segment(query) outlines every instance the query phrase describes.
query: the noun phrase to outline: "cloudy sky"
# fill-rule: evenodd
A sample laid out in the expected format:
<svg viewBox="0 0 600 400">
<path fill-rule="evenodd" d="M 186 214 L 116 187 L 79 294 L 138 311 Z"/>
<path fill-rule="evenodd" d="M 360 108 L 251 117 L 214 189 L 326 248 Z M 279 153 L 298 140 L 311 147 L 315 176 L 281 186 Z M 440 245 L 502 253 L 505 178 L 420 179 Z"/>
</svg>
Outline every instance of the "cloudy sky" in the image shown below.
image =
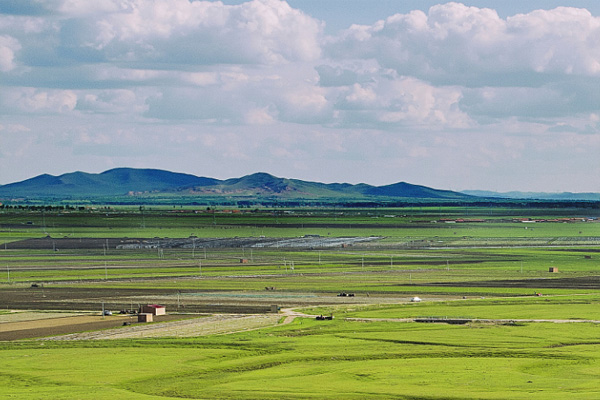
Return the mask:
<svg viewBox="0 0 600 400">
<path fill-rule="evenodd" d="M 99 172 L 116 167 L 156 168 L 218 178 L 236 177 L 260 171 L 283 177 L 329 182 L 388 184 L 402 181 L 450 190 L 464 189 L 600 192 L 600 1 L 493 1 L 487 0 L 444 3 L 425 0 L 261 0 L 224 2 L 173 0 L 0 0 L 0 185 L 47 173 L 55 175 L 74 171 Z"/>
</svg>

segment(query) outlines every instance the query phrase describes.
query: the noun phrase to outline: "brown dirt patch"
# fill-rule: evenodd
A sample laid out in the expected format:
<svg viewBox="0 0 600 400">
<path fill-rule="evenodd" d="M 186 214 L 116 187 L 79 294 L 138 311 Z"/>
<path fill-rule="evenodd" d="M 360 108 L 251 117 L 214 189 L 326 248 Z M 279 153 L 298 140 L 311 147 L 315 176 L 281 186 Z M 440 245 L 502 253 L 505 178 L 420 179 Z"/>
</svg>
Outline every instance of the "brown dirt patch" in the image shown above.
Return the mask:
<svg viewBox="0 0 600 400">
<path fill-rule="evenodd" d="M 122 326 L 124 322 L 130 322 L 137 325 L 137 316 L 108 316 L 103 318 L 102 316 L 86 315 L 88 316 L 73 316 L 29 321 L 13 322 L 4 323 L 0 324 L 0 341 L 7 341 L 68 334 L 72 333 L 114 328 Z M 160 322 L 170 321 L 178 319 L 191 318 L 191 316 L 173 315 L 155 316 L 155 321 Z"/>
<path fill-rule="evenodd" d="M 576 289 L 600 289 L 600 276 L 590 276 L 588 277 L 566 278 L 545 278 L 533 279 L 511 280 L 478 281 L 460 282 L 444 282 L 424 284 L 422 286 L 457 287 L 471 287 L 514 288 L 553 288 Z"/>
</svg>

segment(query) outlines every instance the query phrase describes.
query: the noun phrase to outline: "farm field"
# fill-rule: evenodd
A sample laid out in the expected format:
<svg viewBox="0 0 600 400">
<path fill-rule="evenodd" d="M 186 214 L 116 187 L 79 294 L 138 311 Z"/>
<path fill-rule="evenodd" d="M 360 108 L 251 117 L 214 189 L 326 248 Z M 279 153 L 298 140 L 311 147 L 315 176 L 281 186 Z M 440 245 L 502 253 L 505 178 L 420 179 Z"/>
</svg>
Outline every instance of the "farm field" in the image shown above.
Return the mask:
<svg viewBox="0 0 600 400">
<path fill-rule="evenodd" d="M 576 209 L 426 208 L 345 210 L 339 209 L 236 210 L 101 208 L 90 210 L 0 210 L 0 378 L 6 388 L 0 398 L 126 399 L 187 398 L 259 399 L 280 398 L 535 399 L 600 398 L 600 226 L 597 208 Z M 100 317 L 100 310 L 133 310 L 144 304 L 164 304 L 170 314 L 155 324 L 137 324 L 131 315 Z M 316 315 L 333 316 L 333 320 L 315 320 Z"/>
</svg>

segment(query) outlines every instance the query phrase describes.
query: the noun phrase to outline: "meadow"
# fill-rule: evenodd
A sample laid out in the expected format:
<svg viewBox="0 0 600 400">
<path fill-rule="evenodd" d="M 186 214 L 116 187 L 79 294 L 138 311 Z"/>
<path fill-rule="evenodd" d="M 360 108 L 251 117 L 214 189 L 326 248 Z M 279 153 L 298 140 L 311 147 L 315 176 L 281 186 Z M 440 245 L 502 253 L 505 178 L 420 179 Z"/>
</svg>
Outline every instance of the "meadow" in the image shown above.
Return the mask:
<svg viewBox="0 0 600 400">
<path fill-rule="evenodd" d="M 561 324 L 547 323 L 504 325 L 472 324 L 468 326 L 382 322 L 359 322 L 336 320 L 326 323 L 303 319 L 288 325 L 243 333 L 185 339 L 171 338 L 144 340 L 54 343 L 40 342 L 11 343 L 2 345 L 3 398 L 26 398 L 99 399 L 121 398 L 136 399 L 171 398 L 264 399 L 287 398 L 293 399 L 390 398 L 424 399 L 565 399 L 591 399 L 599 396 L 598 377 L 600 362 L 597 339 L 600 328 L 594 324 Z"/>
<path fill-rule="evenodd" d="M 600 399 L 600 291 L 600 224 L 597 209 L 531 209 L 414 207 L 402 209 L 304 209 L 210 210 L 187 207 L 150 208 L 102 208 L 64 211 L 0 210 L 0 290 L 51 296 L 53 290 L 89 291 L 90 295 L 133 291 L 161 291 L 174 298 L 213 302 L 280 304 L 311 315 L 333 315 L 333 321 L 318 321 L 307 316 L 255 330 L 184 337 L 141 339 L 52 341 L 20 340 L 0 343 L 0 398 L 127 399 L 189 398 L 206 399 L 318 399 L 358 398 L 455 399 Z M 28 238 L 242 238 L 246 237 L 295 238 L 307 235 L 325 238 L 378 237 L 370 242 L 332 247 L 198 247 L 122 249 L 107 246 L 81 249 L 40 248 L 34 249 L 10 247 Z M 473 319 L 464 325 L 413 322 L 422 317 Z M 354 293 L 352 298 L 338 298 L 340 292 Z M 408 302 L 413 295 L 424 299 L 420 303 Z"/>
</svg>

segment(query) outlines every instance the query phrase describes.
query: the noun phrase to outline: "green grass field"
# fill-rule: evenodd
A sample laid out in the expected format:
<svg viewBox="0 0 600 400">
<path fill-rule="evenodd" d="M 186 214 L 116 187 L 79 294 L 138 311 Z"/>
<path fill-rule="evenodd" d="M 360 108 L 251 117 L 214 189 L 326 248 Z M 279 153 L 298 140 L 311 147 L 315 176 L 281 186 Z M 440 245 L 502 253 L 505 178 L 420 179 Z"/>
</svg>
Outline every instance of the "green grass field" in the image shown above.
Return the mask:
<svg viewBox="0 0 600 400">
<path fill-rule="evenodd" d="M 193 207 L 140 210 L 132 207 L 64 213 L 17 210 L 0 211 L 0 289 L 27 288 L 34 282 L 58 288 L 163 289 L 218 293 L 242 299 L 265 295 L 265 286 L 275 286 L 277 295 L 330 297 L 342 291 L 385 298 L 387 304 L 320 304 L 303 312 L 335 316 L 332 322 L 297 317 L 292 323 L 247 332 L 189 338 L 110 340 L 0 342 L 0 398 L 37 399 L 163 399 L 168 398 L 223 399 L 600 399 L 600 323 L 587 322 L 523 322 L 517 320 L 600 320 L 600 293 L 597 286 L 583 284 L 600 276 L 600 222 L 512 222 L 512 218 L 549 218 L 598 215 L 598 209 L 581 210 L 418 207 L 402 209 L 348 210 L 337 209 L 261 210 L 251 213 L 193 213 Z M 296 237 L 316 234 L 326 237 L 380 236 L 385 239 L 362 246 L 305 249 L 283 248 L 254 248 L 134 250 L 13 250 L 3 248 L 4 243 L 45 236 L 82 238 L 137 237 Z M 516 321 L 477 322 L 460 325 L 381 321 L 417 317 L 442 317 Z M 484 218 L 485 222 L 457 223 L 432 222 L 445 217 Z M 420 304 L 399 301 L 413 295 L 426 299 Z M 559 268 L 559 273 L 548 273 L 549 266 Z"/>
<path fill-rule="evenodd" d="M 43 393 L 44 398 L 78 399 L 128 398 L 133 399 L 170 398 L 270 399 L 281 398 L 315 399 L 370 398 L 451 399 L 589 399 L 599 397 L 598 377 L 600 370 L 599 326 L 594 324 L 566 324 L 478 325 L 460 326 L 406 323 L 327 321 L 300 319 L 289 325 L 246 333 L 193 339 L 172 339 L 59 343 L 31 342 L 2 345 L 2 362 L 3 398 L 37 398 Z"/>
<path fill-rule="evenodd" d="M 540 297 L 521 297 L 472 299 L 402 304 L 385 304 L 387 305 L 321 307 L 310 311 L 326 315 L 332 313 L 348 318 L 383 318 L 387 319 L 402 318 L 435 317 L 482 319 L 505 319 L 592 320 L 600 320 L 600 294 L 597 292 L 589 294 L 544 296 Z"/>
</svg>

